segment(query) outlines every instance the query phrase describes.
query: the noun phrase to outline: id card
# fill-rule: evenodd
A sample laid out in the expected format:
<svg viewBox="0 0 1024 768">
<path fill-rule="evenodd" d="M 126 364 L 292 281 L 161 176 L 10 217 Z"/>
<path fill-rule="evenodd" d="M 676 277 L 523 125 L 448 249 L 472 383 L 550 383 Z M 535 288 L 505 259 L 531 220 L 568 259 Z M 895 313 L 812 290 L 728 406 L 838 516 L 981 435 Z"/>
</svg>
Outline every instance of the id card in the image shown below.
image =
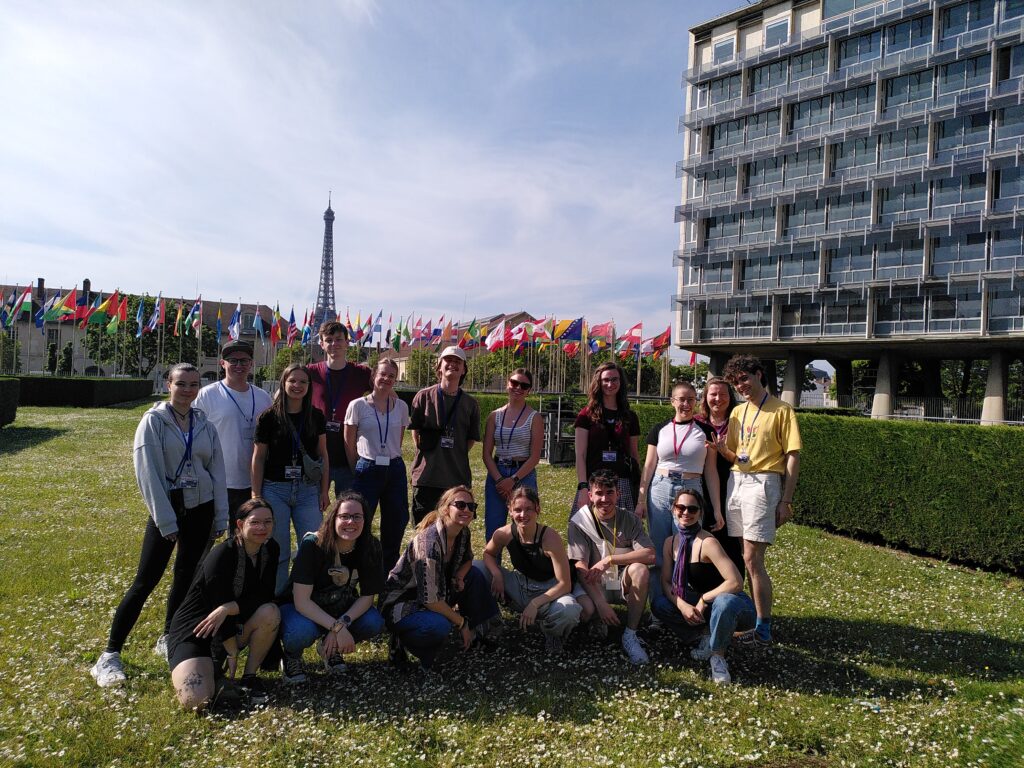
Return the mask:
<svg viewBox="0 0 1024 768">
<path fill-rule="evenodd" d="M 604 589 L 609 593 L 617 595 L 621 593 L 621 582 L 619 576 L 619 570 L 617 565 L 611 565 L 604 573 L 602 578 Z"/>
<path fill-rule="evenodd" d="M 242 428 L 241 435 L 243 442 L 251 444 L 254 440 L 254 427 L 251 425 Z"/>
<path fill-rule="evenodd" d="M 284 475 L 286 480 L 298 480 L 302 478 L 302 467 L 295 465 L 287 465 L 284 469 Z"/>
<path fill-rule="evenodd" d="M 375 464 L 378 466 L 389 466 L 391 462 L 390 458 L 386 455 L 377 455 L 375 458 Z"/>
<path fill-rule="evenodd" d="M 198 480 L 191 462 L 187 462 L 185 466 L 181 475 L 180 475 L 178 484 L 180 488 L 188 488 L 190 489 L 198 487 Z"/>
<path fill-rule="evenodd" d="M 326 432 L 341 432 L 342 423 L 338 421 L 328 420 L 326 423 Z"/>
<path fill-rule="evenodd" d="M 450 436 L 442 436 L 440 439 L 439 444 L 441 448 L 450 449 L 454 447 L 454 438 Z"/>
<path fill-rule="evenodd" d="M 609 463 L 613 463 L 617 462 L 617 451 L 612 450 L 610 451 L 607 450 L 602 452 L 602 462 Z"/>
</svg>

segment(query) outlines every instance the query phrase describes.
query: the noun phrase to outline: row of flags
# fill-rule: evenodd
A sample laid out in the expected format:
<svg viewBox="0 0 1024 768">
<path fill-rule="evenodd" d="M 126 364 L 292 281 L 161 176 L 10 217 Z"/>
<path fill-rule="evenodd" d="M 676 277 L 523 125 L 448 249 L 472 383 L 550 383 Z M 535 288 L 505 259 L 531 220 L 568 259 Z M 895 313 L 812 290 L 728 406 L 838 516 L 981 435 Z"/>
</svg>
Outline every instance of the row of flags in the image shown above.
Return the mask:
<svg viewBox="0 0 1024 768">
<path fill-rule="evenodd" d="M 441 348 L 454 344 L 466 350 L 478 348 L 491 352 L 507 349 L 519 352 L 527 348 L 545 349 L 557 345 L 571 358 L 583 351 L 596 353 L 610 347 L 621 360 L 634 356 L 659 358 L 671 345 L 671 329 L 644 340 L 642 322 L 636 324 L 617 337 L 613 321 L 591 325 L 583 318 L 557 320 L 553 317 L 524 321 L 512 326 L 503 318 L 491 329 L 474 319 L 466 327 L 442 316 L 437 320 L 399 316 L 397 325 L 389 314 L 385 333 L 382 309 L 376 314 L 368 313 L 364 321 L 358 312 L 354 323 L 347 310 L 343 321 L 340 312 L 336 319 L 347 327 L 350 343 L 367 347 L 375 343 L 398 352 L 413 348 Z M 105 299 L 98 295 L 90 304 L 87 295 L 79 296 L 74 288 L 66 294 L 55 293 L 33 316 L 35 324 L 42 331 L 45 322 L 77 322 L 82 330 L 90 325 L 102 325 L 111 336 L 127 321 L 128 299 L 116 290 Z M 309 345 L 315 339 L 314 312 L 307 310 L 300 326 L 292 308 L 286 321 L 276 304 L 268 328 L 259 312 L 254 313 L 252 327 L 261 342 Z M 201 296 L 192 303 L 178 299 L 173 329 L 173 336 L 197 335 L 203 323 L 203 301 Z M 32 291 L 31 286 L 13 291 L 0 309 L 0 327 L 9 328 L 20 314 L 33 312 Z M 145 301 L 139 301 L 136 316 L 137 337 L 154 332 L 166 323 L 168 300 L 158 295 L 148 320 L 144 319 Z M 242 309 L 239 301 L 227 322 L 227 335 L 236 341 L 242 334 Z M 221 306 L 218 302 L 215 328 L 217 343 L 221 342 L 224 329 Z"/>
</svg>

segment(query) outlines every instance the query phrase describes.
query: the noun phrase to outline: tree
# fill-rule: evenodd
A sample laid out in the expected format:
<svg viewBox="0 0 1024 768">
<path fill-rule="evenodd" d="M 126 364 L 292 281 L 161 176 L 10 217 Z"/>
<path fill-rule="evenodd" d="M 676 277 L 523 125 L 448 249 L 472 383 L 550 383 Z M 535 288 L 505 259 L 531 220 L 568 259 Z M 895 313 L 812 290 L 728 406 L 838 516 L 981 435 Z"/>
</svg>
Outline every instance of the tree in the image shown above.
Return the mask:
<svg viewBox="0 0 1024 768">
<path fill-rule="evenodd" d="M 48 344 L 47 351 L 47 360 L 46 369 L 51 375 L 56 372 L 58 363 L 58 352 L 57 345 L 54 341 Z"/>
<path fill-rule="evenodd" d="M 0 371 L 5 372 L 17 373 L 21 371 L 21 359 L 20 352 L 21 342 L 12 340 L 5 331 L 0 330 Z"/>
<path fill-rule="evenodd" d="M 73 373 L 73 343 L 69 341 L 66 343 L 61 351 L 57 367 L 57 375 L 68 376 Z"/>
<path fill-rule="evenodd" d="M 292 364 L 299 364 L 304 365 L 312 361 L 310 351 L 299 342 L 295 342 L 290 346 L 282 346 L 276 353 L 270 365 L 261 367 L 254 376 L 258 384 L 268 380 L 277 381 L 286 367 Z"/>
<path fill-rule="evenodd" d="M 435 369 L 437 356 L 431 349 L 417 348 L 411 351 L 407 360 L 405 373 L 407 382 L 418 389 L 433 383 L 436 379 Z"/>
</svg>

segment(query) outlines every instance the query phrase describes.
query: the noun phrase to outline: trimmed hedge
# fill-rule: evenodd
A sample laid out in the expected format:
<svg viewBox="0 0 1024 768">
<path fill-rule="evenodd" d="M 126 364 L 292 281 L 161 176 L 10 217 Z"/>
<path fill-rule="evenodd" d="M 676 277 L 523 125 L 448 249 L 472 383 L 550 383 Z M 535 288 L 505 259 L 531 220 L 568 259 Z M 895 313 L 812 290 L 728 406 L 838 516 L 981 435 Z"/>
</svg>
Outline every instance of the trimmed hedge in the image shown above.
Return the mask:
<svg viewBox="0 0 1024 768">
<path fill-rule="evenodd" d="M 0 378 L 0 427 L 14 422 L 19 402 L 20 381 L 16 378 Z"/>
<path fill-rule="evenodd" d="M 798 416 L 803 444 L 800 476 L 795 499 L 796 521 L 842 532 L 880 538 L 889 545 L 921 551 L 943 559 L 1018 572 L 1024 569 L 1024 481 L 1019 458 L 1024 452 L 1024 431 L 1020 428 L 859 419 L 802 413 Z"/>
<path fill-rule="evenodd" d="M 149 379 L 26 376 L 21 376 L 21 405 L 45 406 L 97 407 L 148 398 L 153 394 L 153 382 Z"/>
</svg>

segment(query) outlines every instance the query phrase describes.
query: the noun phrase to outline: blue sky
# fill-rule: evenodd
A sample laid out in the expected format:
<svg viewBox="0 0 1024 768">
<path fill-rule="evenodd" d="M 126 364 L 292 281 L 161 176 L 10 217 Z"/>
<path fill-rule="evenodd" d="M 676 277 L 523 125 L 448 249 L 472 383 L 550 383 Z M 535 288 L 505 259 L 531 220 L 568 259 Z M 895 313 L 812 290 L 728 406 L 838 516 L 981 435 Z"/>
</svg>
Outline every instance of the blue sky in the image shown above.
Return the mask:
<svg viewBox="0 0 1024 768">
<path fill-rule="evenodd" d="M 272 2 L 15 2 L 4 3 L 0 61 L 0 280 L 23 284 L 42 275 L 50 287 L 71 286 L 87 276 L 102 289 L 192 296 L 199 290 L 207 300 L 279 302 L 301 314 L 316 298 L 327 191 L 333 189 L 336 301 L 343 308 L 465 318 L 524 309 L 537 315 L 586 316 L 595 323 L 613 317 L 621 328 L 643 319 L 649 337 L 669 324 L 678 230 L 672 215 L 681 193 L 673 168 L 683 153 L 678 127 L 689 26 L 742 4 L 733 2 L 541 2 Z"/>
</svg>

